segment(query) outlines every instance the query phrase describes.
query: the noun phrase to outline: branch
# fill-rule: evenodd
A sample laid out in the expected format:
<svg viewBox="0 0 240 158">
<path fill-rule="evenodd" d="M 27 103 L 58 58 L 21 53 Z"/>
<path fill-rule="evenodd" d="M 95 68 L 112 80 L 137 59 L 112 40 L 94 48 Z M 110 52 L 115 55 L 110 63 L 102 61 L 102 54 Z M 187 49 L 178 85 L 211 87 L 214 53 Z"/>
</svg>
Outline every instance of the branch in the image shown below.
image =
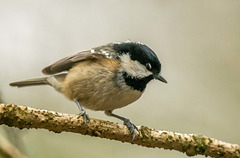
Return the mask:
<svg viewBox="0 0 240 158">
<path fill-rule="evenodd" d="M 3 137 L 0 134 L 0 157 L 9 158 L 28 158 L 20 152 L 17 148 Z"/>
<path fill-rule="evenodd" d="M 176 150 L 185 153 L 189 156 L 193 156 L 198 154 L 207 156 L 216 157 L 236 158 L 240 158 L 240 149 L 239 145 L 235 144 L 226 143 L 215 139 L 204 136 L 192 134 L 184 134 L 173 132 L 156 130 L 143 126 L 138 127 L 139 129 L 139 133 L 137 133 L 135 138 L 132 142 L 132 136 L 126 126 L 114 123 L 108 121 L 104 121 L 96 119 L 91 119 L 85 124 L 83 119 L 81 115 L 75 114 L 69 114 L 61 113 L 50 111 L 15 105 L 0 104 L 0 125 L 3 124 L 16 127 L 21 129 L 26 128 L 28 129 L 33 128 L 40 129 L 38 128 L 45 129 L 58 133 L 65 131 L 66 132 L 80 133 L 80 134 L 121 141 L 139 145 L 146 147 L 170 149 Z"/>
</svg>

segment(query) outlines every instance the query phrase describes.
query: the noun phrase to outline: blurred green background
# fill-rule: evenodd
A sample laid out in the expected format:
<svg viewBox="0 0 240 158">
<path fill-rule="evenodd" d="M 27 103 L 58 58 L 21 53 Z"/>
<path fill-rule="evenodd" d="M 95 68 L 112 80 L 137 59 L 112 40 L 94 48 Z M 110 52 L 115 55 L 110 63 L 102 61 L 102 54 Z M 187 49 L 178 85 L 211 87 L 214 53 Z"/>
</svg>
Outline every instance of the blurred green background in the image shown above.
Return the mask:
<svg viewBox="0 0 240 158">
<path fill-rule="evenodd" d="M 10 0 L 6 1 L 0 0 L 0 81 L 0 91 L 5 102 L 68 113 L 78 113 L 77 106 L 49 87 L 13 88 L 8 86 L 8 82 L 42 76 L 40 69 L 63 57 L 97 46 L 111 42 L 129 40 L 142 42 L 146 44 L 156 52 L 162 64 L 162 74 L 168 81 L 167 85 L 153 80 L 148 86 L 144 94 L 139 100 L 124 108 L 115 111 L 115 113 L 128 117 L 137 125 L 142 125 L 161 130 L 167 130 L 185 133 L 201 134 L 227 142 L 240 144 L 240 104 L 240 0 L 203 0 L 199 1 L 187 0 L 155 0 L 143 1 L 115 0 L 109 1 L 105 0 L 57 1 L 42 0 L 38 1 L 24 0 L 18 1 Z M 25 146 L 25 151 L 28 156 L 36 158 L 51 157 L 65 158 L 86 157 L 90 158 L 99 157 L 131 158 L 136 157 L 186 157 L 183 153 L 160 149 L 151 149 L 124 143 L 70 133 L 57 134 L 44 130 L 16 130 Z M 87 111 L 90 117 L 122 123 L 122 122 L 106 116 L 101 112 Z M 5 126 L 0 126 L 1 135 L 6 136 Z"/>
</svg>

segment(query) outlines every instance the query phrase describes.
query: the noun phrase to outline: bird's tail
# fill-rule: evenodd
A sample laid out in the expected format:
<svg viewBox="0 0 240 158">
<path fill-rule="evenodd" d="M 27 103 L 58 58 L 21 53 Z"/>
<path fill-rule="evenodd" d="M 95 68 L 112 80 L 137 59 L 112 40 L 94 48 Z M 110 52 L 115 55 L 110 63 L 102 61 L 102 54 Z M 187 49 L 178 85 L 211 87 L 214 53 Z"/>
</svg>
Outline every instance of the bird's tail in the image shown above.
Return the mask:
<svg viewBox="0 0 240 158">
<path fill-rule="evenodd" d="M 45 77 L 41 78 L 37 78 L 25 80 L 21 81 L 13 82 L 9 84 L 10 86 L 19 87 L 31 86 L 44 85 L 49 85 L 48 81 L 47 80 L 48 77 Z"/>
</svg>

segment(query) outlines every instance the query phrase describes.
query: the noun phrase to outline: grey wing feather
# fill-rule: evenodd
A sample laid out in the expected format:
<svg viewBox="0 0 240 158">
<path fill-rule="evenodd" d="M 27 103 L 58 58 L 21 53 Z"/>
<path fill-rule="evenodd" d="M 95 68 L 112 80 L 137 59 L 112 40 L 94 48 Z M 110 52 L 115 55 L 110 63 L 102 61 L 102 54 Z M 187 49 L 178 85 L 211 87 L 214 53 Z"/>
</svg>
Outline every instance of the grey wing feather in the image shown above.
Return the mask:
<svg viewBox="0 0 240 158">
<path fill-rule="evenodd" d="M 97 58 L 96 55 L 92 54 L 88 51 L 83 51 L 85 52 L 81 52 L 71 56 L 66 57 L 58 61 L 47 67 L 42 70 L 43 73 L 46 74 L 55 74 L 60 72 L 69 70 L 74 64 L 80 61 L 96 58 Z"/>
<path fill-rule="evenodd" d="M 83 51 L 71 56 L 66 57 L 52 64 L 53 65 L 48 66 L 42 70 L 43 73 L 48 75 L 53 74 L 55 74 L 64 71 L 68 71 L 72 66 L 78 62 L 86 60 L 100 58 L 100 57 L 109 58 L 115 58 L 115 54 L 111 44 L 107 44 L 109 45 L 106 45 L 94 48 L 88 51 Z"/>
</svg>

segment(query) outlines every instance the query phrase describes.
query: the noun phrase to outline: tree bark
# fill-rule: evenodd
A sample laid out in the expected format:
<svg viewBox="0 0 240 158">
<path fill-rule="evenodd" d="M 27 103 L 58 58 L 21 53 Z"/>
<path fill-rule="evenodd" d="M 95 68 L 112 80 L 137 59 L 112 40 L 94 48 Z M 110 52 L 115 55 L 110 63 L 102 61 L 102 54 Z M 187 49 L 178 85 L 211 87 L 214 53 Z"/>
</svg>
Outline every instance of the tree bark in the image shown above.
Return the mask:
<svg viewBox="0 0 240 158">
<path fill-rule="evenodd" d="M 97 137 L 140 145 L 145 147 L 160 148 L 175 150 L 185 153 L 189 156 L 193 156 L 198 154 L 213 157 L 240 158 L 240 147 L 236 144 L 232 144 L 220 141 L 215 139 L 200 135 L 190 134 L 183 134 L 174 132 L 151 129 L 147 127 L 143 126 L 139 126 L 139 133 L 138 131 L 134 140 L 132 140 L 132 136 L 126 126 L 107 121 L 100 120 L 92 118 L 88 120 L 87 124 L 84 123 L 83 117 L 77 114 L 70 114 L 60 113 L 52 111 L 38 109 L 10 104 L 11 105 L 4 104 L 0 104 L 0 125 L 4 124 L 10 126 L 16 127 L 21 129 L 26 128 L 46 129 L 53 132 L 58 133 L 65 131 L 66 132 L 72 132 Z"/>
<path fill-rule="evenodd" d="M 2 136 L 0 134 L 0 157 L 3 158 L 28 158 L 23 154 L 12 144 L 8 141 Z"/>
</svg>

